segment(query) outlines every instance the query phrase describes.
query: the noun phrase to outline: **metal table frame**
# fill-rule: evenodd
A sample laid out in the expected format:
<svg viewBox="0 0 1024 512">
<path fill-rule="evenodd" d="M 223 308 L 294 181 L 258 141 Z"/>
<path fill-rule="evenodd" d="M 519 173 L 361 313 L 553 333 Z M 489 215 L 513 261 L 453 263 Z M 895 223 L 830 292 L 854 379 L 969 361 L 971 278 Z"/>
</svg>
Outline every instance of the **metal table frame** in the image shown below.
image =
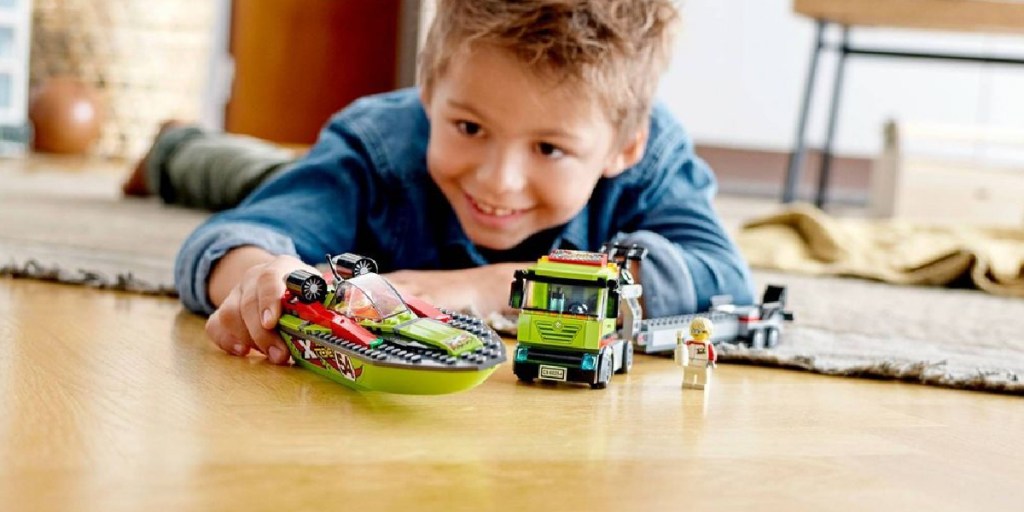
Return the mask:
<svg viewBox="0 0 1024 512">
<path fill-rule="evenodd" d="M 813 94 L 819 58 L 823 50 L 828 49 L 838 51 L 838 57 L 830 102 L 825 142 L 823 147 L 817 186 L 814 202 L 819 208 L 827 204 L 827 194 L 833 157 L 833 147 L 839 112 L 840 101 L 847 57 L 854 55 L 874 57 L 927 59 L 931 60 L 1024 65 L 1024 58 L 999 57 L 968 54 L 897 51 L 854 46 L 850 44 L 850 25 L 841 25 L 841 35 L 839 45 L 830 45 L 826 43 L 824 33 L 829 21 L 822 19 L 817 19 L 813 48 L 799 114 L 794 148 L 790 155 L 782 199 L 782 203 L 790 203 L 797 200 L 797 192 L 806 149 L 806 126 Z"/>
</svg>

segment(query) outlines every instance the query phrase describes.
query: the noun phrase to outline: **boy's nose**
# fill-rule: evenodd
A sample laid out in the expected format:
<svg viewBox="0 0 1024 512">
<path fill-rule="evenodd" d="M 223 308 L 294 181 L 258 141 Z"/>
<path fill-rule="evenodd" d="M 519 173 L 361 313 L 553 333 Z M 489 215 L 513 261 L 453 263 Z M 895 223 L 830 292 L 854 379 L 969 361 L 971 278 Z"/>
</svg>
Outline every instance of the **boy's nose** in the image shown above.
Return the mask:
<svg viewBox="0 0 1024 512">
<path fill-rule="evenodd" d="M 481 178 L 486 186 L 494 191 L 503 193 L 519 191 L 525 187 L 526 180 L 525 159 L 514 151 L 494 151 L 482 169 Z"/>
</svg>

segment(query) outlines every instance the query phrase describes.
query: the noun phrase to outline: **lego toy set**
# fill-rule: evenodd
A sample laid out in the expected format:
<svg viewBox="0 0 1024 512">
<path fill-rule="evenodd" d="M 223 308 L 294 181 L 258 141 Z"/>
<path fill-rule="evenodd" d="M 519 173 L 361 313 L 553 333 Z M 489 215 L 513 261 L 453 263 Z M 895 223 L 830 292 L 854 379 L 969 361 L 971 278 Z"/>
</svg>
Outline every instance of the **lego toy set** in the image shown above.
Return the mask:
<svg viewBox="0 0 1024 512">
<path fill-rule="evenodd" d="M 517 341 L 512 370 L 519 380 L 585 383 L 596 389 L 606 388 L 614 373 L 628 373 L 632 367 L 634 350 L 650 353 L 675 351 L 676 361 L 684 367 L 684 387 L 703 389 L 716 360 L 714 344 L 742 344 L 758 350 L 777 345 L 783 323 L 794 318 L 786 308 L 786 288 L 768 285 L 760 305 L 739 306 L 724 298 L 715 299 L 709 312 L 644 320 L 640 300 L 642 289 L 629 268 L 646 256 L 646 249 L 636 246 L 611 245 L 595 252 L 556 249 L 529 267 L 514 272 L 508 305 L 519 312 Z M 278 329 L 294 360 L 302 367 L 357 390 L 412 394 L 441 394 L 471 389 L 488 378 L 507 357 L 500 337 L 479 318 L 437 308 L 416 297 L 400 295 L 378 272 L 374 260 L 349 253 L 327 258 L 331 274 L 326 277 L 302 270 L 288 274 Z M 683 341 L 683 333 L 688 330 L 691 338 Z"/>
<path fill-rule="evenodd" d="M 293 358 L 300 366 L 354 389 L 409 394 L 442 394 L 470 389 L 484 381 L 506 358 L 504 346 L 499 336 L 478 318 L 439 309 L 415 297 L 399 295 L 389 282 L 376 273 L 378 267 L 372 259 L 347 253 L 327 258 L 334 278 L 330 285 L 324 277 L 302 270 L 293 272 L 287 277 L 278 329 Z"/>
<path fill-rule="evenodd" d="M 714 365 L 714 343 L 742 344 L 754 349 L 770 348 L 777 345 L 783 323 L 793 319 L 792 313 L 786 310 L 786 288 L 781 286 L 768 286 L 759 305 L 733 305 L 728 297 L 717 297 L 710 311 L 694 314 L 644 320 L 639 300 L 642 294 L 641 285 L 635 283 L 628 265 L 643 259 L 647 250 L 636 246 L 605 246 L 598 252 L 555 250 L 548 256 L 541 257 L 535 265 L 515 273 L 510 295 L 510 306 L 519 311 L 517 343 L 514 355 L 514 372 L 521 381 L 530 382 L 536 380 L 583 383 L 597 389 L 606 387 L 613 373 L 627 373 L 632 364 L 634 350 L 651 353 L 676 351 L 679 359 L 678 337 L 688 329 L 695 340 L 702 341 L 703 350 L 687 342 L 688 361 L 704 360 L 709 367 Z"/>
<path fill-rule="evenodd" d="M 635 283 L 627 267 L 627 262 L 641 260 L 647 252 L 639 248 L 622 248 L 617 246 L 607 253 L 556 250 L 541 258 L 534 266 L 515 272 L 509 303 L 511 307 L 520 311 L 513 371 L 520 380 L 530 382 L 537 378 L 554 381 L 587 383 L 594 388 L 605 388 L 614 373 L 626 373 L 631 369 L 634 349 L 631 340 L 635 337 L 642 314 L 638 299 L 642 292 L 641 285 Z M 622 328 L 616 325 L 621 310 L 623 318 Z"/>
</svg>

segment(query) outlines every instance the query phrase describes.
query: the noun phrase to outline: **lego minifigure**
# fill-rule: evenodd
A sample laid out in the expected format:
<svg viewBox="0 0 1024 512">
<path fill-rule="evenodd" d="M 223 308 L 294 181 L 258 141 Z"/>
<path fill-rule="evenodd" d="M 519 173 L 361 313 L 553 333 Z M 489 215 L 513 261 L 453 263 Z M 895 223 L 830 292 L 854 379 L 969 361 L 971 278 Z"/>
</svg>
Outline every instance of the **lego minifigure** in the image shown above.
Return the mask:
<svg viewBox="0 0 1024 512">
<path fill-rule="evenodd" d="M 690 324 L 690 339 L 684 341 L 683 331 L 677 332 L 677 344 L 675 352 L 675 359 L 677 364 L 683 367 L 683 388 L 703 389 L 710 383 L 711 371 L 715 366 L 717 358 L 711 340 L 713 329 L 713 324 L 708 318 L 698 317 L 692 320 Z"/>
</svg>

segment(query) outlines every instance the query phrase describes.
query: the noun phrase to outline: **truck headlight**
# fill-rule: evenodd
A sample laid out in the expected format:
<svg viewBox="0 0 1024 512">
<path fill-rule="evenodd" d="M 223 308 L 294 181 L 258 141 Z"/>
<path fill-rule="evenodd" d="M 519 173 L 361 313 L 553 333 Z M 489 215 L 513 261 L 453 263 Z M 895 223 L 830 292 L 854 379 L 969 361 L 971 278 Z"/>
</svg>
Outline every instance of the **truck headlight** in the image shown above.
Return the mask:
<svg viewBox="0 0 1024 512">
<path fill-rule="evenodd" d="M 528 348 L 524 346 L 519 346 L 521 347 L 517 347 L 515 355 L 515 362 L 526 362 L 528 355 Z"/>
<path fill-rule="evenodd" d="M 594 354 L 587 353 L 583 355 L 581 365 L 582 370 L 592 370 L 596 369 L 597 359 Z"/>
</svg>

